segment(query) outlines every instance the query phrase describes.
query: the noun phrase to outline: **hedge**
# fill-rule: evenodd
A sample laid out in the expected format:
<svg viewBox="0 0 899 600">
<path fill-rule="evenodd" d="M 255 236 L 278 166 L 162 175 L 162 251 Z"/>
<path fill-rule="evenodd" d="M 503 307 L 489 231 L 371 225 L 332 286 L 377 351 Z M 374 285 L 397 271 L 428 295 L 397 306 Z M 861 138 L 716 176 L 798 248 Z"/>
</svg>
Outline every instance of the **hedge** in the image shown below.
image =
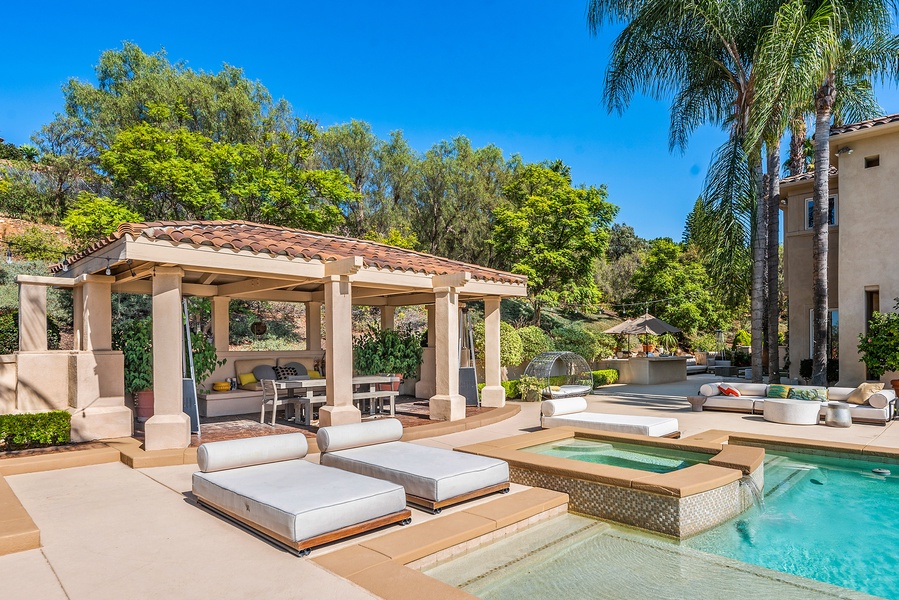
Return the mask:
<svg viewBox="0 0 899 600">
<path fill-rule="evenodd" d="M 519 399 L 520 395 L 519 384 L 519 380 L 500 381 L 502 386 L 505 390 L 506 399 Z M 484 383 L 478 383 L 478 392 L 482 391 L 486 384 Z"/>
<path fill-rule="evenodd" d="M 619 378 L 619 374 L 617 370 L 613 369 L 607 369 L 603 370 L 592 371 L 594 387 L 599 387 L 605 385 L 613 384 L 617 382 Z"/>
<path fill-rule="evenodd" d="M 70 441 L 70 412 L 57 410 L 51 412 L 0 415 L 0 451 L 5 451 L 65 444 Z"/>
</svg>

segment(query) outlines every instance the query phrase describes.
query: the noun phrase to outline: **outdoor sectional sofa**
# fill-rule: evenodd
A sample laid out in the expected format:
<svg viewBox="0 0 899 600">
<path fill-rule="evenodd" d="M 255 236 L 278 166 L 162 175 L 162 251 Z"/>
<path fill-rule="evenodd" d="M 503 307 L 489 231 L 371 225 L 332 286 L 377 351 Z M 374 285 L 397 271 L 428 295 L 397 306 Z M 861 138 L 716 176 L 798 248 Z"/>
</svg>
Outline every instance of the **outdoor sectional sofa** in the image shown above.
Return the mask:
<svg viewBox="0 0 899 600">
<path fill-rule="evenodd" d="M 763 414 L 765 401 L 768 396 L 768 385 L 763 383 L 725 382 L 714 382 L 702 385 L 699 390 L 699 395 L 705 397 L 702 407 L 703 410 L 717 410 Z M 891 389 L 884 389 L 871 396 L 865 404 L 856 404 L 848 403 L 853 422 L 885 424 L 892 419 L 896 411 L 896 393 Z M 848 397 L 857 388 L 841 387 L 829 387 L 827 391 L 827 401 L 821 402 L 820 417 L 825 415 L 828 401 L 839 401 L 845 403 Z M 741 395 L 737 397 L 721 394 L 718 385 L 727 385 L 739 391 Z M 798 390 L 810 390 L 817 386 L 789 386 Z"/>
<path fill-rule="evenodd" d="M 199 469 L 192 477 L 192 491 L 198 502 L 224 516 L 264 535 L 301 556 L 308 555 L 312 547 L 394 523 L 409 524 L 412 514 L 406 507 L 405 492 L 400 485 L 303 460 L 309 450 L 304 434 L 285 434 L 205 443 L 200 446 L 197 454 Z"/>
<path fill-rule="evenodd" d="M 325 427 L 318 429 L 316 439 L 321 453 L 320 464 L 384 480 L 403 486 L 408 502 L 438 514 L 443 507 L 496 492 L 507 493 L 510 489 L 508 464 L 501 460 L 399 441 L 403 434 L 402 423 L 396 419 L 384 419 L 359 423 Z"/>
<path fill-rule="evenodd" d="M 222 392 L 201 392 L 199 400 L 199 409 L 201 417 L 212 417 L 230 415 L 254 413 L 259 412 L 263 396 L 261 383 L 257 376 L 255 381 L 240 385 L 238 389 Z M 245 376 L 252 373 L 259 367 L 264 366 L 272 368 L 284 366 L 291 364 L 300 364 L 305 368 L 307 375 L 312 368 L 313 362 L 309 357 L 269 357 L 265 358 L 237 359 L 233 361 L 234 377 Z"/>
</svg>

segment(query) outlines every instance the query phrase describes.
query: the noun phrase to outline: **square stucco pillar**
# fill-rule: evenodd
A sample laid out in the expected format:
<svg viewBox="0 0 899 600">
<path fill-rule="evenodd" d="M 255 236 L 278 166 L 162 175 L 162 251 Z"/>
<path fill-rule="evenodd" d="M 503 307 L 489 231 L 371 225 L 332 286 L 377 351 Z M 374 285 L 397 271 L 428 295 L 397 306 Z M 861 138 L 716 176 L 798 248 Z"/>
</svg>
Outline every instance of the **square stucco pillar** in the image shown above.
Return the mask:
<svg viewBox="0 0 899 600">
<path fill-rule="evenodd" d="M 152 278 L 153 366 L 154 415 L 145 424 L 145 450 L 153 450 L 186 448 L 190 442 L 190 428 L 189 417 L 183 412 L 182 387 L 182 354 L 183 350 L 181 293 L 182 271 L 176 267 L 157 267 Z"/>
<path fill-rule="evenodd" d="M 459 394 L 459 316 L 458 293 L 455 287 L 435 288 L 435 303 L 434 307 L 435 317 L 434 335 L 435 341 L 435 372 L 436 394 L 429 399 L 430 419 L 435 420 L 455 421 L 465 418 L 465 397 Z M 429 330 L 429 341 L 432 334 Z"/>
<path fill-rule="evenodd" d="M 505 391 L 501 384 L 500 343 L 500 323 L 501 319 L 500 306 L 500 298 L 485 298 L 484 303 L 485 344 L 484 349 L 485 379 L 485 386 L 482 391 L 481 398 L 481 405 L 487 407 L 500 407 L 505 405 Z"/>
<path fill-rule="evenodd" d="M 212 298 L 211 305 L 213 332 L 213 343 L 217 353 L 227 352 L 229 348 L 230 308 L 230 298 L 217 296 Z"/>
<path fill-rule="evenodd" d="M 18 294 L 19 308 L 19 351 L 44 351 L 48 350 L 47 327 L 47 290 L 43 285 L 37 285 L 19 284 Z"/>
<path fill-rule="evenodd" d="M 348 277 L 333 275 L 326 278 L 324 286 L 326 336 L 326 376 L 327 404 L 319 410 L 320 426 L 326 426 L 361 422 L 361 412 L 353 405 L 352 390 L 353 364 L 352 309 L 351 284 Z"/>
<path fill-rule="evenodd" d="M 321 325 L 321 302 L 304 302 L 306 314 L 306 349 L 309 351 L 320 351 L 322 348 Z"/>
<path fill-rule="evenodd" d="M 433 305 L 426 305 L 427 319 L 427 329 L 428 333 L 427 345 L 423 351 L 422 364 L 420 368 L 420 379 L 415 385 L 415 396 L 418 398 L 430 398 L 436 394 L 435 336 L 435 311 Z"/>
<path fill-rule="evenodd" d="M 73 348 L 76 352 L 84 349 L 83 334 L 83 310 L 84 312 L 83 286 L 76 286 L 72 288 L 73 308 L 73 337 L 74 335 Z"/>
<path fill-rule="evenodd" d="M 114 277 L 98 276 L 88 276 L 86 281 L 81 288 L 82 313 L 81 334 L 81 346 L 85 351 L 108 350 L 112 349 L 112 339 L 111 322 L 112 318 L 111 285 Z"/>
<path fill-rule="evenodd" d="M 380 306 L 380 326 L 381 330 L 391 330 L 395 328 L 395 316 L 396 308 L 392 306 Z"/>
</svg>

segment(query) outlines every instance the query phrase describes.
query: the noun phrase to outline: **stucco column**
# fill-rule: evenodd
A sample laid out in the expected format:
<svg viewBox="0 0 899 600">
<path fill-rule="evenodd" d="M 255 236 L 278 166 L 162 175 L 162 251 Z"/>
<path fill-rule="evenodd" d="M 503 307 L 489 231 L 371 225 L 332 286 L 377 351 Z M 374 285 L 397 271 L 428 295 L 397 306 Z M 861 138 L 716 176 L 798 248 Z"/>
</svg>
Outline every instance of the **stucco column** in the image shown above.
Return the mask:
<svg viewBox="0 0 899 600">
<path fill-rule="evenodd" d="M 153 364 L 154 415 L 145 424 L 145 450 L 154 450 L 186 448 L 190 442 L 190 428 L 189 417 L 183 412 L 182 387 L 183 374 L 182 369 L 183 337 L 181 299 L 182 269 L 175 267 L 157 267 L 152 278 Z"/>
<path fill-rule="evenodd" d="M 431 420 L 444 420 L 453 421 L 465 418 L 465 398 L 459 394 L 459 318 L 458 293 L 456 289 L 451 287 L 435 288 L 435 324 L 433 333 L 435 344 L 435 371 L 436 393 L 429 401 L 429 412 Z M 429 330 L 429 341 L 432 334 Z"/>
<path fill-rule="evenodd" d="M 112 350 L 112 335 L 111 322 L 112 318 L 111 291 L 111 284 L 114 279 L 113 277 L 90 275 L 82 287 L 82 335 L 81 348 L 86 351 Z"/>
<path fill-rule="evenodd" d="M 385 306 L 380 306 L 380 322 L 382 330 L 391 330 L 395 328 L 395 314 L 396 308 L 392 306 Z"/>
<path fill-rule="evenodd" d="M 213 343 L 217 353 L 227 352 L 229 348 L 230 310 L 230 297 L 212 297 L 211 306 L 213 333 Z"/>
<path fill-rule="evenodd" d="M 46 287 L 42 285 L 19 284 L 18 294 L 19 308 L 19 351 L 44 351 L 48 350 L 47 327 L 47 296 Z"/>
<path fill-rule="evenodd" d="M 426 305 L 427 317 L 427 330 L 428 334 L 427 345 L 423 350 L 422 364 L 420 370 L 420 379 L 415 385 L 415 396 L 418 398 L 430 398 L 436 394 L 435 338 L 435 311 L 433 305 Z"/>
<path fill-rule="evenodd" d="M 76 352 L 84 349 L 83 334 L 83 315 L 84 309 L 83 286 L 76 286 L 72 288 L 73 302 L 73 337 L 74 335 L 73 348 Z"/>
<path fill-rule="evenodd" d="M 500 325 L 501 319 L 500 306 L 501 298 L 485 298 L 484 303 L 485 347 L 484 345 L 485 385 L 481 393 L 481 405 L 487 407 L 500 407 L 505 405 L 505 391 L 501 384 L 500 343 Z"/>
<path fill-rule="evenodd" d="M 321 302 L 304 302 L 306 314 L 306 349 L 309 351 L 319 351 L 322 349 L 321 326 Z"/>
<path fill-rule="evenodd" d="M 351 284 L 347 276 L 332 275 L 327 277 L 324 284 L 326 337 L 326 378 L 327 404 L 319 410 L 320 426 L 326 426 L 361 422 L 361 413 L 354 405 L 352 399 L 353 355 Z"/>
</svg>

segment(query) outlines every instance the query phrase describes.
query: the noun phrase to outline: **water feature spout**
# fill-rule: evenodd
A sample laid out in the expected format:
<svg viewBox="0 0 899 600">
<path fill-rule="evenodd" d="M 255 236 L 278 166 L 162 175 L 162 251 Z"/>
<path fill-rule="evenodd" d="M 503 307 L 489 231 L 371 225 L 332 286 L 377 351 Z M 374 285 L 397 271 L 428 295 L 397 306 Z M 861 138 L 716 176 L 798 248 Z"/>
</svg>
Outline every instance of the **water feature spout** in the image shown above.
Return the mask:
<svg viewBox="0 0 899 600">
<path fill-rule="evenodd" d="M 765 500 L 763 490 L 758 485 L 756 481 L 749 475 L 747 475 L 742 477 L 739 481 L 741 488 L 745 488 L 749 492 L 749 496 L 751 499 L 751 506 L 757 507 L 760 511 L 764 512 L 765 508 Z M 743 495 L 744 499 L 747 496 Z"/>
</svg>

